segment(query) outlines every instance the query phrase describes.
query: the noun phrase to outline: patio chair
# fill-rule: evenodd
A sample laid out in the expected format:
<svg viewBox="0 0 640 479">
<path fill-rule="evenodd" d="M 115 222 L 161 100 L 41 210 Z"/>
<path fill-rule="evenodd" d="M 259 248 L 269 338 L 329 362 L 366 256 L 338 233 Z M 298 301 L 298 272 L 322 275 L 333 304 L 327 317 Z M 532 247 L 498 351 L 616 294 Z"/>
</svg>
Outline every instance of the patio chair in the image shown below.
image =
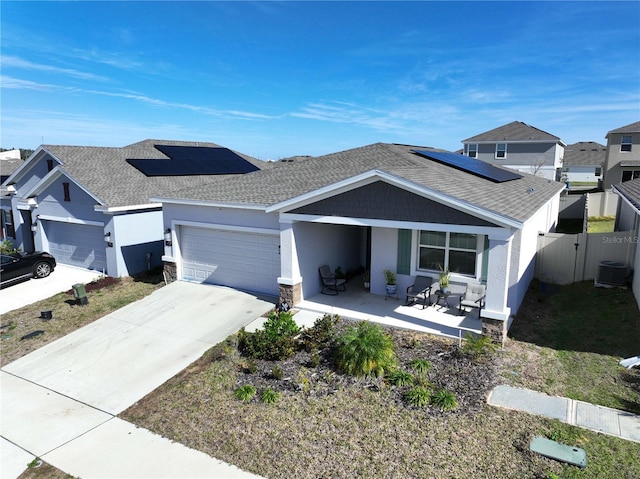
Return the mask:
<svg viewBox="0 0 640 479">
<path fill-rule="evenodd" d="M 324 265 L 319 268 L 319 273 L 321 278 L 322 284 L 322 289 L 320 293 L 330 295 L 337 295 L 339 291 L 346 291 L 346 280 L 341 278 L 336 278 L 335 274 L 331 273 L 331 271 L 328 265 Z"/>
<path fill-rule="evenodd" d="M 431 303 L 430 299 L 433 281 L 432 277 L 422 276 L 416 276 L 414 284 L 407 287 L 406 294 L 406 305 L 408 306 L 420 301 L 424 310 Z"/>
<path fill-rule="evenodd" d="M 478 318 L 481 318 L 481 313 L 485 303 L 486 291 L 486 285 L 482 284 L 467 284 L 465 293 L 460 296 L 459 307 L 459 313 L 462 314 L 464 307 L 479 308 Z"/>
</svg>

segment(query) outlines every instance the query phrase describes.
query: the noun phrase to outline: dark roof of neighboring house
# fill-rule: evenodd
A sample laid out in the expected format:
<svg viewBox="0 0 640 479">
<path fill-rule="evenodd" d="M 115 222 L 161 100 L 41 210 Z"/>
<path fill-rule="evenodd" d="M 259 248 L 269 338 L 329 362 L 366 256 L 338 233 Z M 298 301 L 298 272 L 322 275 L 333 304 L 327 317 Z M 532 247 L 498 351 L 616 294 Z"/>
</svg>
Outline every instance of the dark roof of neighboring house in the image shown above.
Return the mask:
<svg viewBox="0 0 640 479">
<path fill-rule="evenodd" d="M 42 145 L 43 149 L 53 155 L 63 163 L 62 170 L 108 207 L 119 207 L 148 204 L 151 196 L 166 194 L 177 189 L 182 189 L 206 183 L 210 184 L 224 180 L 234 175 L 161 176 L 148 177 L 128 163 L 126 159 L 169 159 L 153 145 L 166 145 L 190 147 L 194 146 L 222 148 L 214 143 L 148 139 L 125 147 L 99 147 Z M 259 168 L 268 167 L 267 163 L 237 152 L 235 153 Z"/>
<path fill-rule="evenodd" d="M 606 156 L 606 146 L 591 141 L 589 142 L 579 142 L 566 146 L 564 153 L 563 166 L 601 166 L 604 164 Z"/>
<path fill-rule="evenodd" d="M 549 133 L 519 121 L 515 121 L 510 123 L 471 137 L 461 141 L 464 143 L 475 142 L 516 141 L 542 141 L 561 142 L 560 138 Z"/>
<path fill-rule="evenodd" d="M 636 209 L 640 210 L 640 178 L 624 182 L 614 185 L 614 188 L 620 192 L 626 199 L 636 207 Z"/>
<path fill-rule="evenodd" d="M 231 178 L 213 188 L 202 185 L 174 192 L 164 198 L 183 199 L 215 203 L 262 206 L 268 207 L 300 196 L 367 172 L 378 170 L 412 183 L 417 187 L 445 194 L 460 202 L 468 203 L 523 222 L 552 197 L 564 188 L 562 184 L 524 173 L 521 179 L 499 183 L 494 182 L 423 157 L 411 152 L 417 150 L 446 152 L 438 149 L 396 144 L 377 143 L 371 145 L 289 163 L 278 163 L 278 167 L 255 172 Z"/>
<path fill-rule="evenodd" d="M 0 174 L 1 178 L 0 182 L 4 182 L 18 167 L 22 165 L 24 161 L 21 159 L 15 159 L 11 158 L 9 159 L 0 159 Z"/>
<path fill-rule="evenodd" d="M 610 134 L 623 133 L 633 133 L 640 132 L 640 121 L 638 121 L 622 127 L 609 131 L 605 137 L 606 139 Z"/>
</svg>

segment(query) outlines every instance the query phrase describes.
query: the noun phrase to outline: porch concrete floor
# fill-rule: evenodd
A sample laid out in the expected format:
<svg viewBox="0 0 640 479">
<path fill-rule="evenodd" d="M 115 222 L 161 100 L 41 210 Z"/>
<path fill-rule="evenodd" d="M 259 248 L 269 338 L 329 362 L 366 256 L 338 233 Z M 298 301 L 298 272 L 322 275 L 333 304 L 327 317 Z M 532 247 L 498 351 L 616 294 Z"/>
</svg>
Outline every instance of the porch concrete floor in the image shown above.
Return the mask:
<svg viewBox="0 0 640 479">
<path fill-rule="evenodd" d="M 302 312 L 337 314 L 346 319 L 361 320 L 368 320 L 385 325 L 424 332 L 457 339 L 464 337 L 467 332 L 481 334 L 482 324 L 476 308 L 464 314 L 458 314 L 457 299 L 451 298 L 448 308 L 442 305 L 431 305 L 422 310 L 422 305 L 416 304 L 405 306 L 405 297 L 404 292 L 398 291 L 397 297 L 387 297 L 366 292 L 361 285 L 353 282 L 347 284 L 347 292 L 340 292 L 335 296 L 318 294 L 297 304 L 295 308 Z M 435 301 L 434 295 L 431 302 Z"/>
</svg>

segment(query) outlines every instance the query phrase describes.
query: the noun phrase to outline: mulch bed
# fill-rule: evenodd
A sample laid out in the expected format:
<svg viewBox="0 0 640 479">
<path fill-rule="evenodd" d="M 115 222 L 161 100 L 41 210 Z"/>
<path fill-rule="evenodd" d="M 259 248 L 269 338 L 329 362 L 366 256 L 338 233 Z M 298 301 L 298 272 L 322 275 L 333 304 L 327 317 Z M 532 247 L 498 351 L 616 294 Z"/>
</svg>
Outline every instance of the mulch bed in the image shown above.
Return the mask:
<svg viewBox="0 0 640 479">
<path fill-rule="evenodd" d="M 434 407 L 429 407 L 429 413 L 435 417 L 450 414 L 472 414 L 481 410 L 486 404 L 486 396 L 491 389 L 500 383 L 498 362 L 495 355 L 482 357 L 475 360 L 462 352 L 455 341 L 422 333 L 394 328 L 382 328 L 391 335 L 394 341 L 400 369 L 412 373 L 410 362 L 415 359 L 427 359 L 433 367 L 427 374 L 428 381 L 437 389 L 446 389 L 454 394 L 458 403 L 456 410 L 452 412 L 442 412 Z M 244 373 L 238 376 L 237 386 L 252 385 L 258 392 L 270 388 L 285 395 L 299 394 L 320 397 L 333 394 L 342 388 L 360 388 L 375 391 L 383 390 L 396 403 L 411 408 L 404 400 L 404 395 L 411 387 L 399 387 L 386 383 L 384 378 L 369 377 L 361 378 L 344 375 L 337 372 L 329 348 L 314 354 L 319 354 L 319 359 L 309 352 L 300 349 L 292 358 L 281 361 L 269 361 L 253 359 L 240 356 L 237 368 Z M 352 321 L 340 320 L 336 327 L 338 332 L 356 324 Z M 273 368 L 280 368 L 282 372 L 282 379 L 274 378 Z"/>
</svg>

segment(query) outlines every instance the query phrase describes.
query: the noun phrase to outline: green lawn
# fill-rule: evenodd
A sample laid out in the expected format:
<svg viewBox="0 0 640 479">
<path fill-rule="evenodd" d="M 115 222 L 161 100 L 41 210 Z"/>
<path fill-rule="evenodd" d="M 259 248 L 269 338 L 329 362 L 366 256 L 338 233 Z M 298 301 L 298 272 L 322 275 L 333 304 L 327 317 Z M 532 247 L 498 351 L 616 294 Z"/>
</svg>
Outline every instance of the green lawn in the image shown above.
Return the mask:
<svg viewBox="0 0 640 479">
<path fill-rule="evenodd" d="M 535 360 L 529 364 L 531 370 L 513 377 L 511 382 L 552 394 L 560 395 L 640 414 L 640 375 L 637 370 L 628 371 L 618 364 L 620 359 L 640 354 L 640 313 L 630 290 L 618 288 L 595 288 L 591 280 L 561 287 L 551 293 L 536 291 L 537 283 L 532 286 L 523 308 L 508 335 L 519 342 L 521 351 L 527 351 Z"/>
</svg>

